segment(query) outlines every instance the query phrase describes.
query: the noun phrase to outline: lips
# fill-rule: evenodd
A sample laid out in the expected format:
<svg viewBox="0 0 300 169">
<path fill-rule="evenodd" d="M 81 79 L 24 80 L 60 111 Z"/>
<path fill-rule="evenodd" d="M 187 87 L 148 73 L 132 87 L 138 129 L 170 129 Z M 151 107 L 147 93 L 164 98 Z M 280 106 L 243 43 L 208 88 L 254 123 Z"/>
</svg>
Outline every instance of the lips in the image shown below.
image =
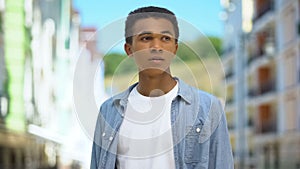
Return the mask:
<svg viewBox="0 0 300 169">
<path fill-rule="evenodd" d="M 149 59 L 149 61 L 160 62 L 158 61 L 163 61 L 165 60 L 161 57 L 153 57 Z"/>
</svg>

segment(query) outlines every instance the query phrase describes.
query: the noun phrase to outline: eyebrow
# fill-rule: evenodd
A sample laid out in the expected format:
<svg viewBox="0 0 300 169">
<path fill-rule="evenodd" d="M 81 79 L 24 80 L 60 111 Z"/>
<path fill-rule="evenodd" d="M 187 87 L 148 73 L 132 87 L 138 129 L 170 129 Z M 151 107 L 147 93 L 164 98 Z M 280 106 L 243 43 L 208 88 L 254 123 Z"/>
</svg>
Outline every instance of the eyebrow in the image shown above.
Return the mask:
<svg viewBox="0 0 300 169">
<path fill-rule="evenodd" d="M 136 35 L 141 36 L 146 35 L 153 34 L 153 32 L 148 31 L 144 31 Z M 161 34 L 168 34 L 172 36 L 174 35 L 169 31 L 167 29 L 166 31 L 162 31 Z"/>
<path fill-rule="evenodd" d="M 165 31 L 160 32 L 163 34 L 170 34 L 172 36 L 174 35 L 169 31 L 167 30 Z"/>
</svg>

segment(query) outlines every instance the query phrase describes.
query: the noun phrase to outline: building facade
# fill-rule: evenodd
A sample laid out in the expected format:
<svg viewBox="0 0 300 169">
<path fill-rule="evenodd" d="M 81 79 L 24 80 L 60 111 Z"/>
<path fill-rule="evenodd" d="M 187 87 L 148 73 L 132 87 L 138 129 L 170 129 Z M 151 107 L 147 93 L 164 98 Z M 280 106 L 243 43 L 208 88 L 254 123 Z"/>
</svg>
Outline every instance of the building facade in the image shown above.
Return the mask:
<svg viewBox="0 0 300 169">
<path fill-rule="evenodd" d="M 225 24 L 226 32 L 224 38 L 224 51 L 222 59 L 226 71 L 224 81 L 227 87 L 227 93 L 226 110 L 228 121 L 228 127 L 230 130 L 235 160 L 237 168 L 300 168 L 300 108 L 298 103 L 300 102 L 300 54 L 299 50 L 300 46 L 299 39 L 300 1 L 296 0 L 255 0 L 251 1 L 241 0 L 225 0 L 221 2 L 225 10 Z M 251 22 L 247 22 L 251 15 Z"/>
<path fill-rule="evenodd" d="M 89 60 L 87 68 L 97 65 L 97 62 L 101 62 L 101 57 L 96 48 L 97 38 L 93 39 L 85 47 L 83 44 L 88 42 L 87 38 L 85 43 L 80 36 L 84 31 L 80 27 L 80 14 L 73 9 L 71 0 L 0 0 L 0 169 L 15 169 L 22 168 L 26 169 L 81 168 L 89 168 L 91 143 L 80 124 L 74 108 L 73 97 L 73 80 L 76 65 L 80 52 L 83 48 L 90 54 L 82 56 Z M 99 104 L 104 96 L 104 88 L 103 84 L 104 74 L 102 65 L 97 74 L 97 88 Z"/>
</svg>

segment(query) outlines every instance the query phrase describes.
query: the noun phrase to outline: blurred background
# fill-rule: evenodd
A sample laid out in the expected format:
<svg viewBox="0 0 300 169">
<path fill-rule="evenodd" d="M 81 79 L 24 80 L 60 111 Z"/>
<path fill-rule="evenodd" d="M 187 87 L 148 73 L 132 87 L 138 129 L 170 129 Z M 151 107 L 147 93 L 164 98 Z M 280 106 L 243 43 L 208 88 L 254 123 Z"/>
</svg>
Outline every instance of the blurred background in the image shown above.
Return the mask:
<svg viewBox="0 0 300 169">
<path fill-rule="evenodd" d="M 74 169 L 89 168 L 92 138 L 80 119 L 84 114 L 79 115 L 74 102 L 74 90 L 90 88 L 93 82 L 94 99 L 98 109 L 102 102 L 114 93 L 121 91 L 137 80 L 134 66 L 131 65 L 122 49 L 125 39 L 120 39 L 112 46 L 106 48 L 100 32 L 126 16 L 130 11 L 142 6 L 154 5 L 168 8 L 183 20 L 192 24 L 202 35 L 192 35 L 182 40 L 175 60 L 172 66 L 173 74 L 183 79 L 188 83 L 219 97 L 224 103 L 236 169 L 300 169 L 300 163 L 300 21 L 300 0 L 218 0 L 207 2 L 190 0 L 166 2 L 162 0 L 144 1 L 127 0 L 120 2 L 104 2 L 92 0 L 0 0 L 0 169 Z M 79 90 L 78 97 L 80 103 L 89 105 L 84 98 L 90 96 L 83 90 Z M 74 83 L 74 78 L 78 78 L 81 83 Z M 88 118 L 91 110 L 86 108 Z"/>
</svg>

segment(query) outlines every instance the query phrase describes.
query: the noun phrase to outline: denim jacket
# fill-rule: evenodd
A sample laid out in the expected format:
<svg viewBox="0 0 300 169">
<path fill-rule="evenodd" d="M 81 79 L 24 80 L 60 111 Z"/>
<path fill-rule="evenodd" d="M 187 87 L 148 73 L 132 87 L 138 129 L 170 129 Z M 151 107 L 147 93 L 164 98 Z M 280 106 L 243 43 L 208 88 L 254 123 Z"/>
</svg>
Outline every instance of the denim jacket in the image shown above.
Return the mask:
<svg viewBox="0 0 300 169">
<path fill-rule="evenodd" d="M 226 121 L 225 115 L 222 106 L 217 98 L 205 92 L 185 84 L 182 80 L 176 78 L 179 84 L 179 87 L 177 95 L 171 105 L 171 116 L 172 136 L 174 145 L 173 148 L 176 169 L 233 169 L 233 160 L 232 153 Z M 93 146 L 92 150 L 91 169 L 112 169 L 116 168 L 116 162 L 118 139 L 118 132 L 123 120 L 128 98 L 130 91 L 138 84 L 134 84 L 124 92 L 112 97 L 103 103 L 100 109 L 95 130 Z"/>
</svg>

